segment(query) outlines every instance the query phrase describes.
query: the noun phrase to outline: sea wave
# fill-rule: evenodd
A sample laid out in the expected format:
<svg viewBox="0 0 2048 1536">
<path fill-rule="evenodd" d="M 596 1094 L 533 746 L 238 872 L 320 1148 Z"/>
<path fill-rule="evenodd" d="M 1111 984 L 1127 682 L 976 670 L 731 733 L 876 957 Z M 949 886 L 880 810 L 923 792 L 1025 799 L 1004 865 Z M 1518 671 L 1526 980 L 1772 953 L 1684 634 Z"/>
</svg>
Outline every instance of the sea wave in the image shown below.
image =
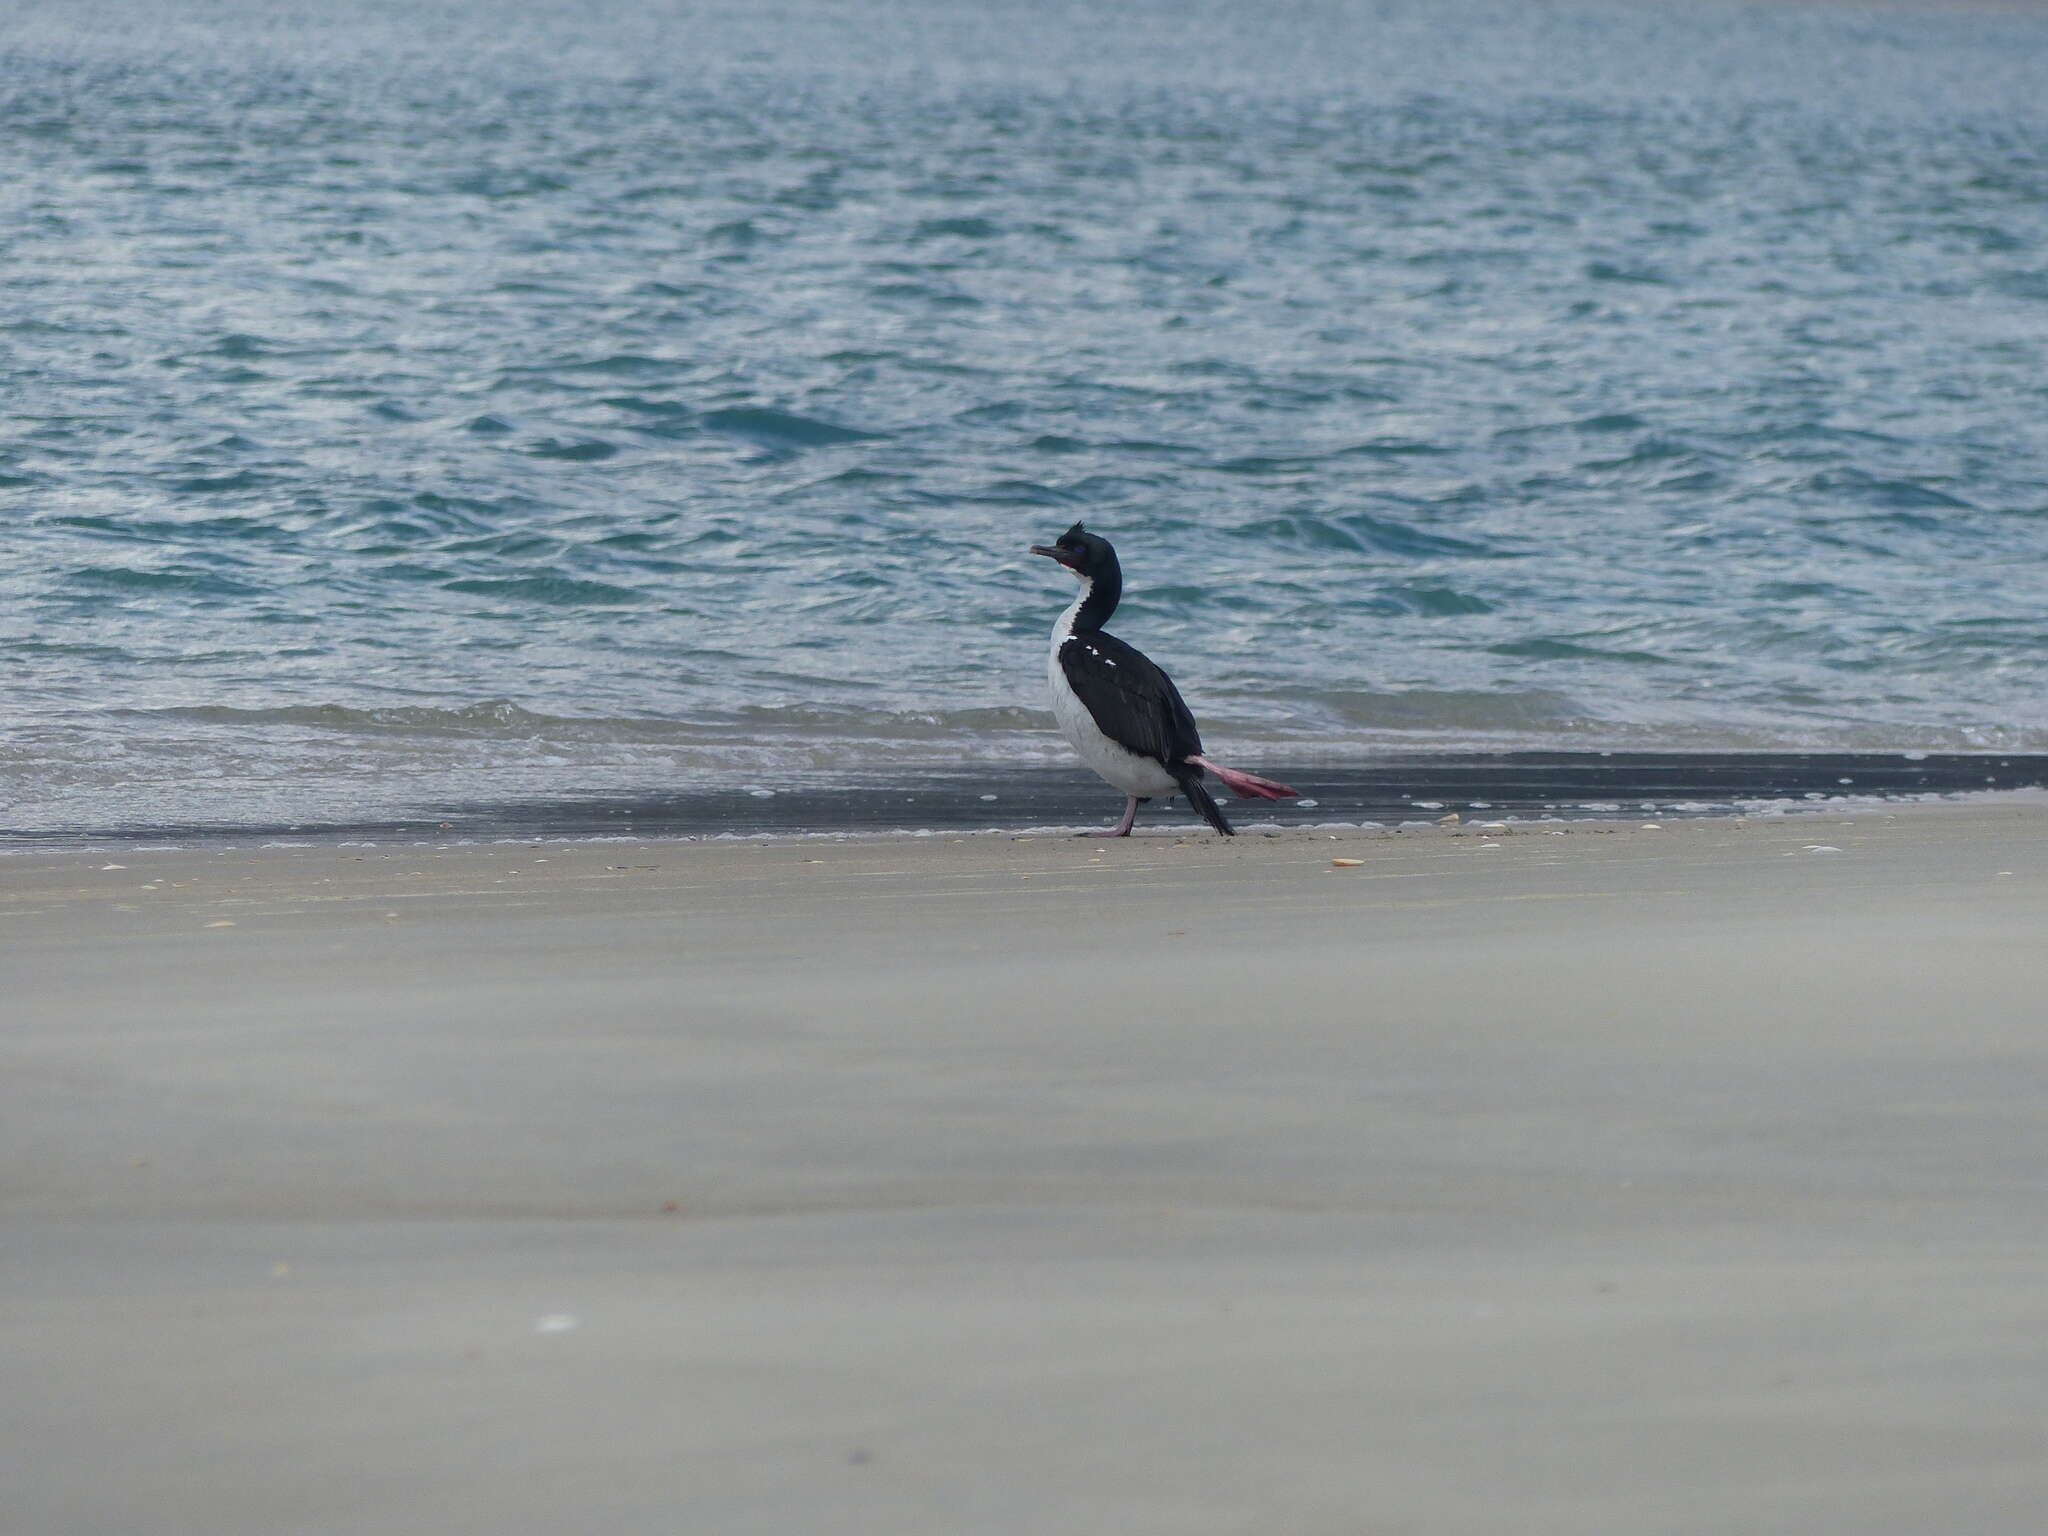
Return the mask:
<svg viewBox="0 0 2048 1536">
<path fill-rule="evenodd" d="M 1117 540 L 1129 578 L 1118 630 L 1170 668 L 1215 742 L 1328 758 L 1435 747 L 2021 749 L 2048 734 L 2048 632 L 2027 577 L 2048 559 L 2048 460 L 2036 334 L 2048 213 L 2040 15 L 1771 7 L 1570 11 L 1485 0 L 1312 3 L 1281 18 L 1221 0 L 1098 6 L 1087 28 L 1006 28 L 987 6 L 716 6 L 683 24 L 653 0 L 577 10 L 535 0 L 273 16 L 253 0 L 182 9 L 111 0 L 91 13 L 37 7 L 0 40 L 0 132 L 11 147 L 0 578 L 6 803 L 37 815 L 396 801 L 427 782 L 551 793 L 709 777 L 1062 758 L 1042 707 L 1045 634 L 1071 587 L 1023 551 L 1079 518 Z"/>
</svg>

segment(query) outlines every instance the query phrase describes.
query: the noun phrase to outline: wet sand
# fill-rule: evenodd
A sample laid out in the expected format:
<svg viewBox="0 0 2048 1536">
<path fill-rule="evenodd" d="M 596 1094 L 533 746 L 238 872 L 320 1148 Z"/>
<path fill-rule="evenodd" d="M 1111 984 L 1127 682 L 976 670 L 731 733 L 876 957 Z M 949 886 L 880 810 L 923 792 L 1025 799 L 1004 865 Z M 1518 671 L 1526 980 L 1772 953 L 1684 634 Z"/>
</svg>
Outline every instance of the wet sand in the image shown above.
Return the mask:
<svg viewBox="0 0 2048 1536">
<path fill-rule="evenodd" d="M 1271 837 L 334 847 L 22 855 L 0 860 L 0 1374 L 0 1485 L 22 1533 L 529 1532 L 1835 1532 L 2026 1532 L 2048 1501 L 2048 806 L 2017 799 L 1793 818 Z"/>
<path fill-rule="evenodd" d="M 1344 764 L 1294 763 L 1263 749 L 1236 760 L 1300 789 L 1301 799 L 1236 807 L 1237 819 L 1298 828 L 1328 823 L 1393 825 L 1454 810 L 1472 816 L 1593 818 L 1620 813 L 1726 814 L 1779 804 L 1852 796 L 1904 800 L 1990 791 L 2048 789 L 2048 755 L 2020 753 L 1858 752 L 1404 751 Z M 1108 826 L 1122 809 L 1121 799 L 1084 767 L 979 763 L 940 771 L 925 767 L 867 781 L 694 782 L 668 792 L 549 800 L 441 801 L 415 805 L 410 820 L 252 824 L 246 817 L 226 823 L 118 825 L 82 831 L 69 819 L 54 833 L 15 823 L 13 807 L 0 807 L 0 853 L 98 839 L 123 844 L 349 839 L 638 837 L 672 839 L 743 835 L 981 833 L 1002 828 Z M 1141 818 L 1145 831 L 1202 825 L 1179 801 L 1148 806 Z"/>
</svg>

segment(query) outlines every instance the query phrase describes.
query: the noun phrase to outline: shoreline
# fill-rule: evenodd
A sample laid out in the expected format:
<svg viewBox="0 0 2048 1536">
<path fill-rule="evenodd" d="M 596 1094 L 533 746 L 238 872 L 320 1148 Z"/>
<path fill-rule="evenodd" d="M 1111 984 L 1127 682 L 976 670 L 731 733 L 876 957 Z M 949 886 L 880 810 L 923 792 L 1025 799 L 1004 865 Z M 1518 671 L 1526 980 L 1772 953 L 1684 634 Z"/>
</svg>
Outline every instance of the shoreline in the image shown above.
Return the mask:
<svg viewBox="0 0 2048 1536">
<path fill-rule="evenodd" d="M 1638 812 L 1675 816 L 1724 815 L 1804 804 L 1906 803 L 1931 796 L 2048 788 L 2048 755 L 2009 753 L 1523 752 L 1406 753 L 1348 765 L 1260 763 L 1260 770 L 1302 789 L 1299 801 L 1226 803 L 1226 813 L 1243 826 L 1387 825 L 1457 813 L 1469 819 L 1584 818 Z M 0 856 L 24 850 L 166 842 L 213 846 L 274 839 L 527 838 L 902 835 L 1085 828 L 1114 819 L 1122 798 L 1085 769 L 1000 766 L 906 770 L 893 781 L 774 781 L 633 795 L 488 803 L 441 802 L 404 817 L 333 821 L 157 822 L 138 826 L 0 831 Z M 1141 810 L 1140 830 L 1197 825 L 1176 801 Z"/>
</svg>

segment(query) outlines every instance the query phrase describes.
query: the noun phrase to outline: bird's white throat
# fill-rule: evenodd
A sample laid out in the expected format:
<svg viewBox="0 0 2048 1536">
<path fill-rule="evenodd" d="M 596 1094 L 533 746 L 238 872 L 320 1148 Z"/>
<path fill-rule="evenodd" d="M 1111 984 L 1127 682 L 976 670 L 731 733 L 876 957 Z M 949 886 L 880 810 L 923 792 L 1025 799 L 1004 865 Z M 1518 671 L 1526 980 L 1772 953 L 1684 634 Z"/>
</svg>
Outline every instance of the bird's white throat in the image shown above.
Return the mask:
<svg viewBox="0 0 2048 1536">
<path fill-rule="evenodd" d="M 1074 600 L 1057 618 L 1053 632 L 1053 644 L 1055 649 L 1073 633 L 1073 628 L 1082 607 L 1086 604 L 1093 592 L 1094 584 L 1091 578 L 1076 572 L 1080 588 L 1079 593 Z"/>
</svg>

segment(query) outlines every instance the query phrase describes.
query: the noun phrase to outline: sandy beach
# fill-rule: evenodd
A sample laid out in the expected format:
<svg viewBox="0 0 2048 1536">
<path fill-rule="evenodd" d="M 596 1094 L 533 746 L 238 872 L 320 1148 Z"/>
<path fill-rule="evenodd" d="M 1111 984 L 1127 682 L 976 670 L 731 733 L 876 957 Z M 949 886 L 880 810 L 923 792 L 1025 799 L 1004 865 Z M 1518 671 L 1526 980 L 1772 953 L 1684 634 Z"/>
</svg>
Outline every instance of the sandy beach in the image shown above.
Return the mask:
<svg viewBox="0 0 2048 1536">
<path fill-rule="evenodd" d="M 0 862 L 0 1300 L 0 1487 L 22 1536 L 415 1532 L 1310 1533 L 2022 1533 L 2048 1504 L 2048 1115 L 2048 802 L 2014 798 L 1765 818 L 1089 841 L 1062 837 L 185 848 L 15 855 Z"/>
</svg>

